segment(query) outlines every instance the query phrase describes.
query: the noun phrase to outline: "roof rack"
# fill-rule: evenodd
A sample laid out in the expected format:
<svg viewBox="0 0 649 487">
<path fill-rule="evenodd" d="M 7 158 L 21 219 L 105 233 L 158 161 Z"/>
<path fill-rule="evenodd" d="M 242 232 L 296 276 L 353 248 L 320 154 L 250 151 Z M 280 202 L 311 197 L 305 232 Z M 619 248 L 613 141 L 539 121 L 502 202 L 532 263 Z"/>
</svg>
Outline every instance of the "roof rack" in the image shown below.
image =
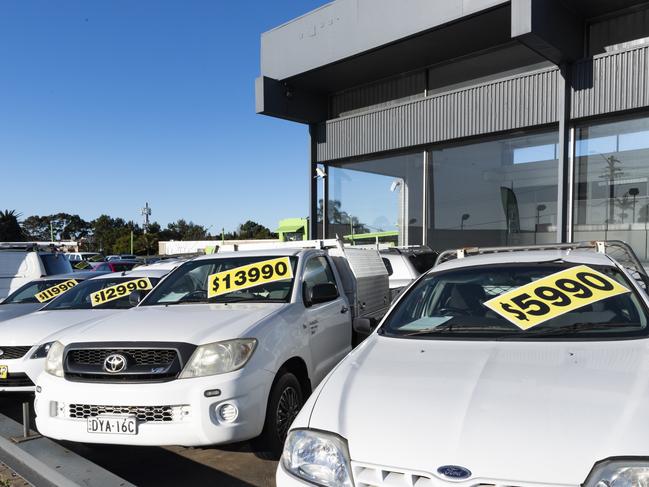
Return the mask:
<svg viewBox="0 0 649 487">
<path fill-rule="evenodd" d="M 494 247 L 472 247 L 441 251 L 436 261 L 435 265 L 455 259 L 459 259 L 473 255 L 546 250 L 589 250 L 607 255 L 625 268 L 640 285 L 646 291 L 649 280 L 647 272 L 631 247 L 625 242 L 616 240 L 608 241 L 586 241 L 571 243 L 544 244 L 524 246 Z"/>
</svg>

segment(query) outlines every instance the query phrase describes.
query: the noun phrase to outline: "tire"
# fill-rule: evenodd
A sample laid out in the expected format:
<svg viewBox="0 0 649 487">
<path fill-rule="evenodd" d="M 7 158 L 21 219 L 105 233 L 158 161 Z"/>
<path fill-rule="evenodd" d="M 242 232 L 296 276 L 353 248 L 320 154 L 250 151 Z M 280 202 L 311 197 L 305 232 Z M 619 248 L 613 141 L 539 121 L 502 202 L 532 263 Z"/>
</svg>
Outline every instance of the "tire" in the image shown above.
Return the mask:
<svg viewBox="0 0 649 487">
<path fill-rule="evenodd" d="M 293 373 L 280 371 L 271 389 L 267 406 L 265 422 L 261 435 L 253 441 L 253 446 L 260 457 L 277 460 L 281 455 L 288 430 L 304 403 L 304 395 L 299 381 Z"/>
</svg>

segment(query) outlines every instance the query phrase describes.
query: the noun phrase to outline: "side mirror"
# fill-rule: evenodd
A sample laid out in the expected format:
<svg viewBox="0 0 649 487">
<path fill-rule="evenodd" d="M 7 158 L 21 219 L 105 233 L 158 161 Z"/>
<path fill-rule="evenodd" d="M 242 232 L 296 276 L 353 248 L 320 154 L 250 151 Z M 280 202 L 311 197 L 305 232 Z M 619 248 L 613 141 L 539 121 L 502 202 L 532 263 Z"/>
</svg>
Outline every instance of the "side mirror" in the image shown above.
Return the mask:
<svg viewBox="0 0 649 487">
<path fill-rule="evenodd" d="M 136 291 L 132 291 L 129 295 L 129 305 L 134 306 L 138 305 L 141 300 L 141 296 L 140 292 Z"/>
<path fill-rule="evenodd" d="M 353 328 L 355 332 L 361 335 L 369 335 L 372 331 L 372 320 L 368 318 L 356 318 L 353 323 Z"/>
<path fill-rule="evenodd" d="M 315 284 L 309 291 L 308 289 L 306 295 L 306 300 L 305 304 L 308 306 L 315 304 L 327 302 L 334 300 L 339 296 L 337 288 L 334 284 L 330 283 Z"/>
</svg>

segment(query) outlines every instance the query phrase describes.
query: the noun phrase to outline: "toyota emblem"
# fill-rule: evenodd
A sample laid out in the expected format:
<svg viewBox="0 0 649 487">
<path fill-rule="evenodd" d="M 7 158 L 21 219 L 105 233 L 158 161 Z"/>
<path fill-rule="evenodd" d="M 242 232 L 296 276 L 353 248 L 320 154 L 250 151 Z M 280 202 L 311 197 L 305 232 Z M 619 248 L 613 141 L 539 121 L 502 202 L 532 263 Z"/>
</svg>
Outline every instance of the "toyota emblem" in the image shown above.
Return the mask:
<svg viewBox="0 0 649 487">
<path fill-rule="evenodd" d="M 126 369 L 127 361 L 126 357 L 120 354 L 112 354 L 105 358 L 104 367 L 105 372 L 113 373 L 117 373 L 121 372 Z"/>
</svg>

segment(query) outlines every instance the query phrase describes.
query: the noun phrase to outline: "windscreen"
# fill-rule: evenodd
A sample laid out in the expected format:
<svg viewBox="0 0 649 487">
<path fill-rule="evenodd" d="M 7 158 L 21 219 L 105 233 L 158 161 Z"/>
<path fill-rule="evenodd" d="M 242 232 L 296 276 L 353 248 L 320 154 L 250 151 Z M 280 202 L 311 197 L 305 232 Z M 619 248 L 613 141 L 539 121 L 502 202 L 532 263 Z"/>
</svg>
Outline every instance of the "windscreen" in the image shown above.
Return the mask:
<svg viewBox="0 0 649 487">
<path fill-rule="evenodd" d="M 386 320 L 379 333 L 386 336 L 416 338 L 488 339 L 597 338 L 619 338 L 647 335 L 647 312 L 634 287 L 617 268 L 604 266 L 582 266 L 552 263 L 552 264 L 485 266 L 453 270 L 426 276 L 406 295 Z"/>
<path fill-rule="evenodd" d="M 128 309 L 134 305 L 129 298 L 130 293 L 136 290 L 140 295 L 140 299 L 150 292 L 142 286 L 138 287 L 137 282 L 143 279 L 148 279 L 153 287 L 161 280 L 153 277 L 145 278 L 126 276 L 92 279 L 85 281 L 51 302 L 43 310 L 95 309 Z M 111 288 L 116 289 L 115 293 L 105 293 L 102 296 L 101 291 L 105 291 Z M 118 293 L 116 288 L 121 285 L 125 288 Z"/>
<path fill-rule="evenodd" d="M 62 254 L 40 254 L 40 258 L 41 258 L 45 269 L 46 275 L 64 274 L 74 272 L 69 260 Z"/>
<path fill-rule="evenodd" d="M 36 296 L 43 291 L 50 288 L 55 287 L 68 280 L 66 279 L 52 279 L 48 280 L 43 280 L 33 281 L 24 285 L 6 298 L 1 304 L 17 304 L 40 303 Z"/>
<path fill-rule="evenodd" d="M 171 274 L 158 288 L 154 289 L 142 305 L 165 305 L 189 303 L 245 302 L 288 302 L 291 296 L 294 272 L 297 261 L 295 257 L 258 256 L 254 257 L 234 257 L 192 261 L 184 264 Z"/>
</svg>

